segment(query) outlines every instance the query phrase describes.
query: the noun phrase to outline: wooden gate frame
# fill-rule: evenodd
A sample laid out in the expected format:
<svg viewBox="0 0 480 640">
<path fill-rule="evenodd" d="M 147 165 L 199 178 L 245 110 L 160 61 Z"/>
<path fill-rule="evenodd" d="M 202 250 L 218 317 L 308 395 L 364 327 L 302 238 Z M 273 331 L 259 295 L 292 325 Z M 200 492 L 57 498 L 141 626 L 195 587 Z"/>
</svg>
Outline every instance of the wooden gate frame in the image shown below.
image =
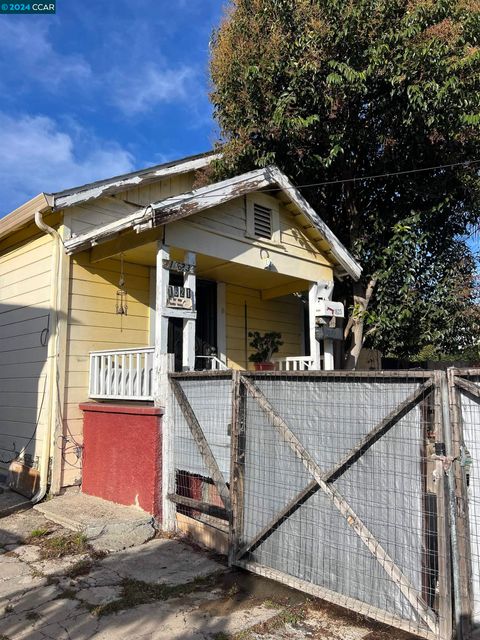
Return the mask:
<svg viewBox="0 0 480 640">
<path fill-rule="evenodd" d="M 202 513 L 227 521 L 231 524 L 232 516 L 232 511 L 230 495 L 230 490 L 213 454 L 211 448 L 192 407 L 189 402 L 179 380 L 199 378 L 204 379 L 219 378 L 228 379 L 232 377 L 232 371 L 209 371 L 205 372 L 194 372 L 170 373 L 168 377 L 173 394 L 180 408 L 205 465 L 213 481 L 224 506 L 223 508 L 216 505 L 190 498 L 171 492 L 167 496 L 173 503 L 192 508 Z"/>
<path fill-rule="evenodd" d="M 176 372 L 168 375 L 172 392 L 181 410 L 205 465 L 211 476 L 223 503 L 222 507 L 183 496 L 171 491 L 168 495 L 170 501 L 229 522 L 229 564 L 238 566 L 372 618 L 431 640 L 450 640 L 452 635 L 451 568 L 449 539 L 448 494 L 444 470 L 445 456 L 444 434 L 445 416 L 442 388 L 445 384 L 445 374 L 441 372 L 410 371 L 368 372 L 319 371 L 254 373 L 243 371 Z M 432 459 L 437 469 L 437 506 L 439 578 L 438 618 L 398 566 L 339 492 L 332 484 L 377 441 L 388 432 L 408 413 L 432 393 L 434 397 L 434 415 L 436 450 Z M 319 490 L 323 491 L 351 528 L 359 537 L 409 602 L 425 625 L 421 626 L 360 601 L 252 561 L 245 560 L 244 556 L 269 536 L 285 518 L 292 514 L 312 495 Z M 254 378 L 293 379 L 306 378 L 339 379 L 388 379 L 419 380 L 422 384 L 378 423 L 340 460 L 330 469 L 323 471 L 255 383 Z M 311 481 L 247 543 L 241 544 L 244 514 L 245 439 L 246 435 L 245 412 L 245 401 L 247 394 L 254 399 L 270 420 L 279 437 L 287 444 L 312 477 Z M 181 385 L 180 379 L 232 377 L 231 479 L 229 486 L 219 468 L 206 437 Z"/>
<path fill-rule="evenodd" d="M 430 394 L 434 391 L 435 413 L 436 450 L 440 452 L 444 446 L 440 382 L 441 372 L 389 372 L 383 376 L 377 372 L 308 372 L 255 374 L 247 372 L 234 372 L 232 439 L 232 519 L 230 533 L 230 563 L 283 583 L 380 621 L 433 640 L 450 640 L 452 630 L 452 618 L 447 499 L 446 484 L 441 455 L 435 456 L 440 464 L 439 482 L 437 482 L 437 516 L 438 530 L 440 587 L 438 618 L 398 566 L 339 492 L 332 484 L 375 443 Z M 358 600 L 338 593 L 255 562 L 243 559 L 244 555 L 260 544 L 290 515 L 318 490 L 323 491 L 403 594 L 426 626 L 422 627 Z M 339 461 L 329 470 L 322 470 L 252 379 L 273 378 L 277 379 L 320 378 L 384 378 L 423 379 L 424 383 L 379 422 Z M 290 448 L 313 478 L 308 485 L 292 499 L 248 543 L 241 545 L 240 538 L 243 529 L 244 449 L 246 433 L 244 406 L 246 394 L 254 399 L 267 416 L 278 435 Z"/>
<path fill-rule="evenodd" d="M 452 493 L 454 516 L 456 521 L 452 530 L 452 548 L 454 557 L 456 585 L 455 599 L 457 635 L 458 639 L 475 638 L 480 638 L 480 628 L 474 628 L 472 619 L 473 607 L 473 597 L 471 563 L 470 525 L 468 505 L 468 496 L 466 479 L 462 464 L 462 452 L 465 445 L 461 405 L 461 393 L 467 394 L 471 398 L 480 404 L 480 388 L 467 379 L 471 377 L 480 377 L 480 369 L 463 369 L 451 368 L 447 370 L 448 388 L 452 433 L 452 466 L 454 474 L 454 487 Z"/>
</svg>

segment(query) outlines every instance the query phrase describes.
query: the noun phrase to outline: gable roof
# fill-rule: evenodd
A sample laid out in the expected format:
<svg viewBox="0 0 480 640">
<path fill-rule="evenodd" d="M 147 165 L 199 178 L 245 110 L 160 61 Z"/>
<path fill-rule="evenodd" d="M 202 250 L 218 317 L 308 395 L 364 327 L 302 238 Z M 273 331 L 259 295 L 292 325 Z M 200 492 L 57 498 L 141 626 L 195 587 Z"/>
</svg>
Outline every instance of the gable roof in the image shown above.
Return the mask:
<svg viewBox="0 0 480 640">
<path fill-rule="evenodd" d="M 189 156 L 178 160 L 160 164 L 144 169 L 75 187 L 55 193 L 41 193 L 0 219 L 0 238 L 4 237 L 19 228 L 33 221 L 36 211 L 55 211 L 77 205 L 96 198 L 117 193 L 132 188 L 147 184 L 166 177 L 190 172 L 205 167 L 213 160 L 220 156 L 211 150 L 210 152 Z"/>
<path fill-rule="evenodd" d="M 133 229 L 138 232 L 167 224 L 255 191 L 271 187 L 273 191 L 280 191 L 289 199 L 290 205 L 307 221 L 306 230 L 310 229 L 319 236 L 316 240 L 323 252 L 329 256 L 339 269 L 340 274 L 348 274 L 355 280 L 359 279 L 362 268 L 327 225 L 318 215 L 288 178 L 275 165 L 256 170 L 182 194 L 153 203 L 121 219 L 65 241 L 65 247 L 68 253 L 74 253 L 115 237 L 120 232 Z"/>
<path fill-rule="evenodd" d="M 59 210 L 101 197 L 148 184 L 164 177 L 186 173 L 205 167 L 213 160 L 220 156 L 212 151 L 191 156 L 174 161 L 157 165 L 141 170 L 90 183 L 48 195 L 52 198 L 52 210 Z"/>
</svg>

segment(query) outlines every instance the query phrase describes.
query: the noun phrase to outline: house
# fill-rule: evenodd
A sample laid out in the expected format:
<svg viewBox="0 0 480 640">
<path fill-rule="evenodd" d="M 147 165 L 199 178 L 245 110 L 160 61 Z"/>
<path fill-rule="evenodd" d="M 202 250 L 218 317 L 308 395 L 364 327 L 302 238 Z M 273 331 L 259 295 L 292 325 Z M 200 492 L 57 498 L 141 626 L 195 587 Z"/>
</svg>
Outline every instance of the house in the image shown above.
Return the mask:
<svg viewBox="0 0 480 640">
<path fill-rule="evenodd" d="M 327 300 L 335 277 L 360 277 L 360 266 L 282 172 L 276 166 L 260 169 L 208 186 L 194 188 L 197 173 L 215 158 L 211 152 L 52 194 L 40 194 L 0 220 L 0 474 L 6 474 L 11 460 L 19 458 L 26 468 L 38 470 L 35 501 L 41 499 L 49 486 L 54 493 L 81 482 L 84 411 L 79 407 L 90 399 L 111 412 L 111 401 L 128 408 L 128 420 L 155 419 L 155 408 L 162 405 L 158 376 L 159 355 L 174 352 L 176 369 L 250 367 L 248 331 L 279 331 L 283 336 L 277 366 L 284 369 L 334 368 L 333 340 L 315 338 L 315 307 L 324 287 Z M 308 292 L 308 305 L 303 301 L 300 292 Z"/>
</svg>

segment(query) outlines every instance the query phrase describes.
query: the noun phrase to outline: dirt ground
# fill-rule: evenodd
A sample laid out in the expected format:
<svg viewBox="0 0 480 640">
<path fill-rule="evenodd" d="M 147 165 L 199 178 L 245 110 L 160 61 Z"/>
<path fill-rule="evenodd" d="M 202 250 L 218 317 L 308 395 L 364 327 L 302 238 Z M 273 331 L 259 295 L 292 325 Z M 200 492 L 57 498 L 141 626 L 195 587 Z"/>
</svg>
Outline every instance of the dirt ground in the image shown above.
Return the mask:
<svg viewBox="0 0 480 640">
<path fill-rule="evenodd" d="M 90 638 L 124 640 L 148 639 L 155 640 L 267 640 L 273 639 L 380 640 L 406 640 L 413 637 L 273 582 L 239 570 L 230 570 L 222 559 L 182 540 L 157 538 L 140 546 L 109 554 L 96 552 L 81 534 L 71 532 L 45 519 L 43 515 L 30 508 L 0 518 L 0 640 L 86 640 Z"/>
</svg>

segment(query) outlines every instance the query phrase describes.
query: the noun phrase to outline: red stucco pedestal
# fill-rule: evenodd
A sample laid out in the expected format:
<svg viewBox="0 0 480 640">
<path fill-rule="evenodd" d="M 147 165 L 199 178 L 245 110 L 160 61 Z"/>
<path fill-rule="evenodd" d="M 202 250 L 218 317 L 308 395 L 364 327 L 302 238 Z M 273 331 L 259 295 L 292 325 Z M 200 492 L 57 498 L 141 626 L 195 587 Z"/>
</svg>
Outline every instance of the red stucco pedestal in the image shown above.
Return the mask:
<svg viewBox="0 0 480 640">
<path fill-rule="evenodd" d="M 99 497 L 122 505 L 136 505 L 161 520 L 162 437 L 162 421 L 163 409 L 157 407 L 114 404 L 90 403 L 81 403 L 80 408 L 84 413 L 84 441 L 82 491 L 86 494 Z"/>
</svg>

